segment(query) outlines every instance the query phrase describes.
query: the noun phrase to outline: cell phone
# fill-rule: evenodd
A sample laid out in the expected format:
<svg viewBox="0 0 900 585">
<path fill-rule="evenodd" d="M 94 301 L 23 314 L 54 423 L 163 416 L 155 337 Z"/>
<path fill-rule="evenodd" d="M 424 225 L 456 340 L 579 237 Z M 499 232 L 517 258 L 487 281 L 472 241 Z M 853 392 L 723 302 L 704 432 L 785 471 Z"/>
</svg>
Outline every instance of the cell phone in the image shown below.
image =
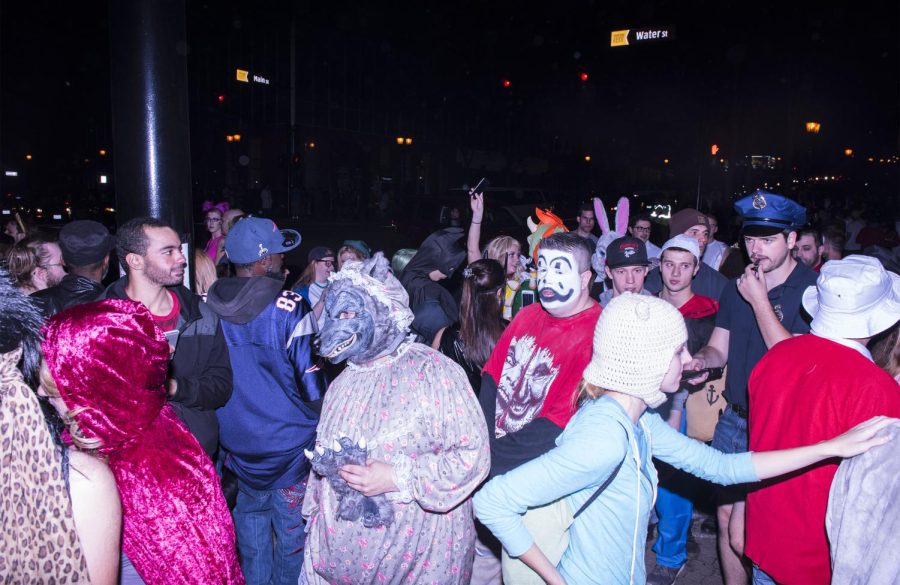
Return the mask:
<svg viewBox="0 0 900 585">
<path fill-rule="evenodd" d="M 682 383 L 689 384 L 689 380 L 701 376 L 704 372 L 709 374 L 706 380 L 704 380 L 703 384 L 721 378 L 724 372 L 724 368 L 720 367 L 711 367 L 697 370 L 683 370 L 681 380 Z"/>
<path fill-rule="evenodd" d="M 178 341 L 180 333 L 179 329 L 175 329 L 170 331 L 165 332 L 164 334 L 169 344 L 173 349 L 172 354 L 170 355 L 174 355 L 174 350 L 177 346 Z"/>
<path fill-rule="evenodd" d="M 535 301 L 535 291 L 531 290 L 523 290 L 521 297 L 522 301 L 521 304 L 523 308 L 534 303 Z"/>
<path fill-rule="evenodd" d="M 488 188 L 489 184 L 490 184 L 488 178 L 482 177 L 474 187 L 469 192 L 473 194 L 483 192 L 484 189 Z"/>
</svg>

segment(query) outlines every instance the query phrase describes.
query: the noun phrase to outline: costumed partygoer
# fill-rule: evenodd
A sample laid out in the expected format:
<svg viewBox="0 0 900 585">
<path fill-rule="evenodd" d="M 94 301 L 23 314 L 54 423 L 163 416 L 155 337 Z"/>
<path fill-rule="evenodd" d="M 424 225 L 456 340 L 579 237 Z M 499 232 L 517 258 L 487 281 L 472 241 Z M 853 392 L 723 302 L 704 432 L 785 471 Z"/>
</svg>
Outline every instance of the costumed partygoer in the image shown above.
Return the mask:
<svg viewBox="0 0 900 585">
<path fill-rule="evenodd" d="M 430 344 L 439 330 L 456 322 L 458 317 L 458 307 L 454 298 L 447 289 L 440 285 L 438 281 L 451 277 L 455 270 L 466 260 L 466 251 L 461 241 L 464 233 L 463 228 L 449 227 L 437 231 L 428 236 L 403 270 L 400 279 L 409 296 L 409 306 L 414 316 L 411 326 L 412 331 L 420 336 L 424 343 Z"/>
<path fill-rule="evenodd" d="M 677 309 L 662 299 L 627 292 L 613 299 L 600 315 L 594 335 L 592 359 L 584 371 L 578 399 L 579 409 L 557 440 L 557 448 L 489 482 L 474 496 L 477 517 L 496 534 L 507 552 L 532 568 L 548 583 L 589 584 L 642 583 L 646 581 L 644 555 L 649 514 L 656 495 L 657 477 L 652 457 L 714 482 L 733 483 L 756 481 L 782 475 L 832 457 L 851 457 L 888 440 L 875 435 L 894 420 L 881 416 L 862 423 L 841 436 L 806 447 L 769 452 L 725 454 L 679 433 L 649 409 L 663 404 L 667 395 L 679 389 L 683 365 L 690 361 L 685 323 Z M 570 521 L 568 545 L 557 559 L 549 560 L 522 520 L 524 511 L 553 502 Z"/>
<path fill-rule="evenodd" d="M 339 583 L 358 584 L 378 583 L 469 584 L 473 562 L 475 534 L 470 495 L 487 475 L 490 462 L 485 422 L 463 370 L 442 354 L 407 337 L 413 317 L 405 290 L 389 271 L 388 262 L 380 252 L 365 262 L 349 262 L 330 278 L 332 288 L 325 301 L 324 323 L 319 338 L 320 353 L 333 362 L 347 360 L 347 367 L 332 383 L 324 398 L 315 453 L 308 452 L 315 474 L 310 476 L 303 508 L 309 526 L 303 572 L 309 584 Z"/>
<path fill-rule="evenodd" d="M 62 451 L 58 449 L 45 422 L 37 397 L 27 385 L 17 365 L 21 359 L 27 376 L 34 382 L 40 362 L 39 337 L 40 313 L 23 294 L 12 287 L 7 272 L 0 270 L 0 448 L 3 452 L 0 467 L 0 581 L 7 583 L 89 583 L 88 569 L 73 518 L 73 510 L 63 473 Z"/>
<path fill-rule="evenodd" d="M 114 475 L 121 499 L 124 521 L 122 550 L 145 583 L 152 584 L 244 584 L 236 553 L 234 528 L 212 462 L 166 401 L 165 387 L 170 345 L 145 306 L 129 300 L 111 299 L 72 307 L 47 321 L 43 346 L 45 364 L 68 411 L 69 431 L 72 435 L 97 444 L 96 453 L 106 459 Z"/>
</svg>

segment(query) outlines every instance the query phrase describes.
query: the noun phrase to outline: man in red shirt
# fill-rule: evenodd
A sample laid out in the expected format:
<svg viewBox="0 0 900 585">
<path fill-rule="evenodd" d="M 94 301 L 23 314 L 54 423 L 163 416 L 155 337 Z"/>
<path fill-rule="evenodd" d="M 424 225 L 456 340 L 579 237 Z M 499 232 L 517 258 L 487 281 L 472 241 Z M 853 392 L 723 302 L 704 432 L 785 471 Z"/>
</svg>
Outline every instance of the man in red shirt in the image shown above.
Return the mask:
<svg viewBox="0 0 900 585">
<path fill-rule="evenodd" d="M 803 306 L 812 317 L 811 333 L 780 342 L 763 356 L 749 378 L 749 445 L 752 452 L 789 448 L 815 443 L 843 432 L 875 415 L 900 416 L 900 385 L 874 364 L 866 345 L 872 337 L 894 325 L 900 317 L 900 276 L 887 272 L 875 258 L 855 255 L 823 265 L 816 287 L 810 287 L 803 293 Z M 825 520 L 829 490 L 839 462 L 826 461 L 781 480 L 768 483 L 747 496 L 746 542 L 745 553 L 754 563 L 754 583 L 808 584 L 830 584 L 831 572 Z"/>
<path fill-rule="evenodd" d="M 593 251 L 588 240 L 572 233 L 558 233 L 541 240 L 538 259 L 538 294 L 540 302 L 523 308 L 504 332 L 483 369 L 479 400 L 484 411 L 491 444 L 491 476 L 502 474 L 554 448 L 556 439 L 575 412 L 575 395 L 584 370 L 591 358 L 594 330 L 602 308 L 588 294 L 593 277 L 590 260 Z M 500 584 L 499 567 L 482 544 L 477 543 L 472 585 Z"/>
</svg>

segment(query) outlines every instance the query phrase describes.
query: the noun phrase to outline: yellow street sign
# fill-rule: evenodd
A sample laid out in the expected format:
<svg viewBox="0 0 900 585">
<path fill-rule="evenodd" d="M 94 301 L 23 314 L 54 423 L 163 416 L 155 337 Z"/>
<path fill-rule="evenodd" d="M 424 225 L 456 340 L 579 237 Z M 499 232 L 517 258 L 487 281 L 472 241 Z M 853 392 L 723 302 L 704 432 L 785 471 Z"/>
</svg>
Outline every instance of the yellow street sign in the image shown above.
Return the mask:
<svg viewBox="0 0 900 585">
<path fill-rule="evenodd" d="M 611 36 L 611 41 L 610 46 L 613 47 L 621 46 L 625 46 L 629 45 L 628 38 L 629 33 L 630 29 L 622 30 L 612 31 Z"/>
<path fill-rule="evenodd" d="M 237 81 L 248 83 L 249 82 L 248 75 L 249 72 L 245 70 L 237 69 L 236 72 L 236 77 Z"/>
</svg>

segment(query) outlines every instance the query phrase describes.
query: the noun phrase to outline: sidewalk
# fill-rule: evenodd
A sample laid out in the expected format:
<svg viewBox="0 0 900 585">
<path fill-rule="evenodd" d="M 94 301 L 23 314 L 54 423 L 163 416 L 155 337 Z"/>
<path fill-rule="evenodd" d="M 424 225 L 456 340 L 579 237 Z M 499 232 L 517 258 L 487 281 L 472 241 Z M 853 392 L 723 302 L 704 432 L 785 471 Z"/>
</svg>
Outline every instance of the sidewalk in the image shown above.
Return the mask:
<svg viewBox="0 0 900 585">
<path fill-rule="evenodd" d="M 700 553 L 695 556 L 690 556 L 686 564 L 684 572 L 679 576 L 676 582 L 677 585 L 719 585 L 723 583 L 718 562 L 715 535 L 702 533 L 699 526 L 707 516 L 701 516 L 697 515 L 692 524 L 692 533 L 700 548 Z M 651 549 L 653 542 L 648 542 L 645 559 L 648 573 L 655 565 L 655 556 Z"/>
</svg>

